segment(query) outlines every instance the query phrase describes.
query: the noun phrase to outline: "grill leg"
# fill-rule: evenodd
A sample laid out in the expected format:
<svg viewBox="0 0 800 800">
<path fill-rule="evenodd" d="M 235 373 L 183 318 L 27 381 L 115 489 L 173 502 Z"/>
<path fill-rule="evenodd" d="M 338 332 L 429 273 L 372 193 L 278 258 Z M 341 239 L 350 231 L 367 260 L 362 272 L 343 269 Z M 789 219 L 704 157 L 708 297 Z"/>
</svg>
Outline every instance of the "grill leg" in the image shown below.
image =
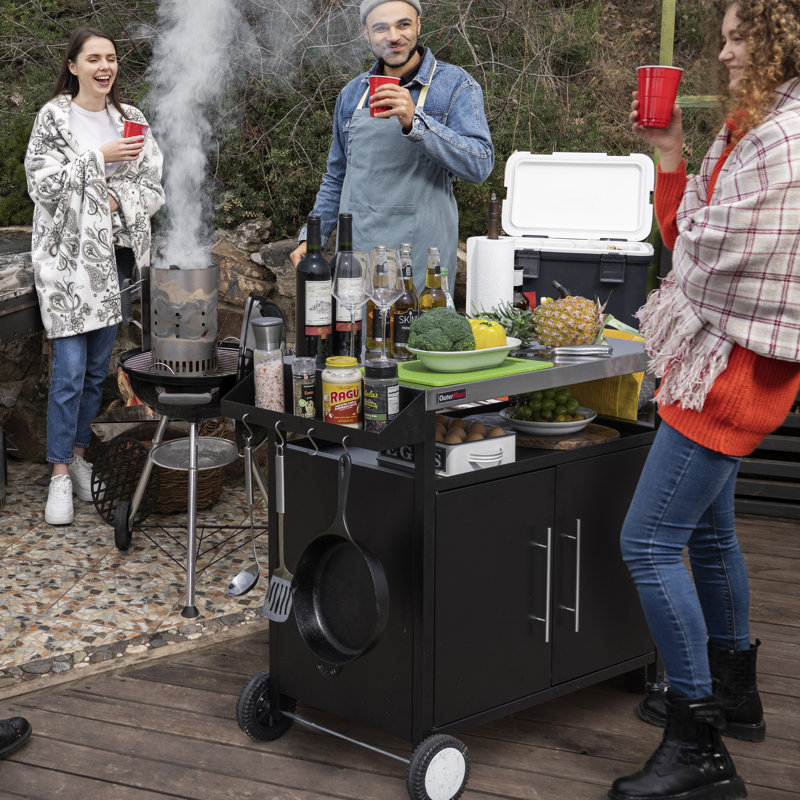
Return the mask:
<svg viewBox="0 0 800 800">
<path fill-rule="evenodd" d="M 190 426 L 189 466 L 188 475 L 188 514 L 187 537 L 186 586 L 186 604 L 181 613 L 182 617 L 193 618 L 199 616 L 199 612 L 195 605 L 194 595 L 195 591 L 196 532 L 196 506 L 197 484 L 197 457 L 198 447 L 196 423 L 192 422 Z"/>
</svg>

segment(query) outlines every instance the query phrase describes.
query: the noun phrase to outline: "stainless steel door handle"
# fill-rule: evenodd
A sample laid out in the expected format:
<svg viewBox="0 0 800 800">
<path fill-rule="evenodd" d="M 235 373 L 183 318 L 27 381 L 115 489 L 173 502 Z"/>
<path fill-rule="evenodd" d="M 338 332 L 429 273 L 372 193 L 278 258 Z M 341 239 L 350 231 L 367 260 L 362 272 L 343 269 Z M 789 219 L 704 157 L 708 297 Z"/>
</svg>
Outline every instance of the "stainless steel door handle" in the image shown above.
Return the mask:
<svg viewBox="0 0 800 800">
<path fill-rule="evenodd" d="M 530 543 L 535 547 L 544 549 L 546 552 L 547 565 L 546 570 L 546 582 L 545 615 L 543 618 L 532 615 L 529 618 L 535 621 L 543 622 L 545 627 L 545 643 L 550 644 L 551 622 L 551 595 L 552 573 L 552 527 L 547 527 L 547 543 L 543 544 L 536 542 Z"/>
<path fill-rule="evenodd" d="M 581 573 L 581 520 L 576 518 L 576 532 L 574 536 L 570 534 L 561 534 L 561 538 L 575 542 L 575 586 L 574 607 L 570 607 L 563 605 L 559 606 L 565 610 L 574 613 L 575 619 L 575 633 L 580 633 L 580 595 Z"/>
</svg>

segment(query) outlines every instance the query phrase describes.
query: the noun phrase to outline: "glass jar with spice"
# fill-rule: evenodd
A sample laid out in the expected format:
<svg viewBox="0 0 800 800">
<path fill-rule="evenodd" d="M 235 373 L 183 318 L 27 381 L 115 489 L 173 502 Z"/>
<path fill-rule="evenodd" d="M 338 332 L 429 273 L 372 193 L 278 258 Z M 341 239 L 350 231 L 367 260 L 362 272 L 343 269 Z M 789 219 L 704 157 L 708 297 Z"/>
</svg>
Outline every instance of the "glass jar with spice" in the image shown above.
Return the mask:
<svg viewBox="0 0 800 800">
<path fill-rule="evenodd" d="M 253 361 L 255 392 L 255 403 L 258 408 L 284 412 L 283 347 L 283 320 L 278 317 L 257 317 L 250 322 L 254 338 Z"/>
</svg>

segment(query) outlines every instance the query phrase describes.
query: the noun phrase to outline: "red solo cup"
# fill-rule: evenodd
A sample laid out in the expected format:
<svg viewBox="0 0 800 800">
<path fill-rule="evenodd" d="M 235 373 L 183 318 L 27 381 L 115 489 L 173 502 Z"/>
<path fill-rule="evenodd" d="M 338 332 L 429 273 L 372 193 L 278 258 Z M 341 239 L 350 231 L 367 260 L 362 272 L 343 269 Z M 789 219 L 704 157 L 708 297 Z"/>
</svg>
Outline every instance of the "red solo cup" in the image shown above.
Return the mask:
<svg viewBox="0 0 800 800">
<path fill-rule="evenodd" d="M 679 68 L 670 66 L 649 65 L 638 67 L 639 117 L 639 124 L 646 127 L 667 128 L 670 122 L 683 70 Z"/>
<path fill-rule="evenodd" d="M 399 85 L 399 77 L 386 76 L 380 75 L 370 75 L 369 79 L 370 91 L 370 96 L 377 91 L 380 86 L 390 84 Z M 374 116 L 376 113 L 389 110 L 388 107 L 370 107 L 370 116 Z"/>
<path fill-rule="evenodd" d="M 125 120 L 124 123 L 123 134 L 123 138 L 126 138 L 136 136 L 145 136 L 150 126 L 129 120 Z"/>
</svg>

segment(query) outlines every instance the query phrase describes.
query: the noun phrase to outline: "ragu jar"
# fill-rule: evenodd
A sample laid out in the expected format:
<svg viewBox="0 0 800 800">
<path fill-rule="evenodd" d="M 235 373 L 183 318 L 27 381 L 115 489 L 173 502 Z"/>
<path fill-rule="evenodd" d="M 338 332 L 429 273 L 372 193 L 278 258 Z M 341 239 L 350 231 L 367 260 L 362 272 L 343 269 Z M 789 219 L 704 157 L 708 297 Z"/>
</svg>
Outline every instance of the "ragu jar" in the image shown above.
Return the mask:
<svg viewBox="0 0 800 800">
<path fill-rule="evenodd" d="M 322 372 L 322 389 L 323 421 L 355 428 L 362 428 L 362 378 L 357 359 L 353 357 L 335 356 L 327 359 L 325 368 Z"/>
</svg>

